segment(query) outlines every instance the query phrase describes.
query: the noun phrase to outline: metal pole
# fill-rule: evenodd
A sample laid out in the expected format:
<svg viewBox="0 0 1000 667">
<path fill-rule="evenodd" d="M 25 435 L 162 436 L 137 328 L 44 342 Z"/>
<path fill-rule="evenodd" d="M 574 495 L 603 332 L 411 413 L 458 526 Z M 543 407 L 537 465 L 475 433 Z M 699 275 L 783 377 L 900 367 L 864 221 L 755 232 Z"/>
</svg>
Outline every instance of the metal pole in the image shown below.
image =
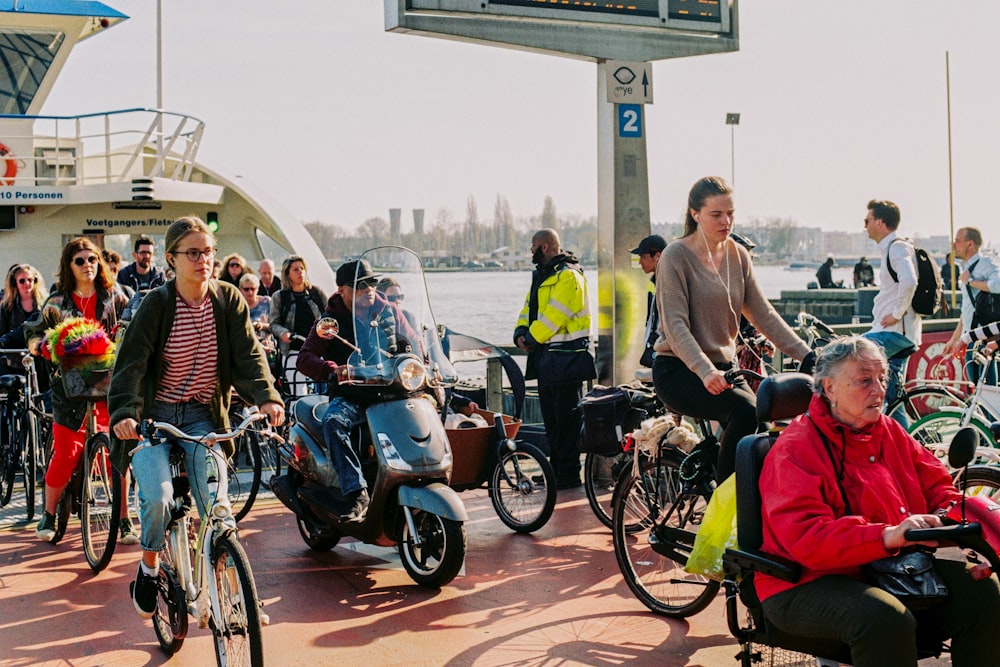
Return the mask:
<svg viewBox="0 0 1000 667">
<path fill-rule="evenodd" d="M 953 200 L 952 144 L 951 123 L 950 88 L 950 73 L 949 52 L 946 51 L 946 87 L 947 109 L 948 153 L 948 172 L 950 239 L 954 239 L 955 235 L 954 225 Z M 957 282 L 956 271 L 953 252 L 950 265 L 951 279 L 951 307 L 956 309 L 956 291 L 955 287 Z"/>
<path fill-rule="evenodd" d="M 163 152 L 163 118 L 162 114 L 163 106 L 162 37 L 162 0 L 157 0 L 156 13 L 156 104 L 158 112 L 157 123 L 157 138 L 156 143 L 158 156 L 162 156 Z M 162 161 L 158 160 L 160 166 L 158 175 L 162 175 Z"/>
<path fill-rule="evenodd" d="M 735 124 L 731 124 L 731 178 L 730 187 L 735 189 Z"/>
</svg>

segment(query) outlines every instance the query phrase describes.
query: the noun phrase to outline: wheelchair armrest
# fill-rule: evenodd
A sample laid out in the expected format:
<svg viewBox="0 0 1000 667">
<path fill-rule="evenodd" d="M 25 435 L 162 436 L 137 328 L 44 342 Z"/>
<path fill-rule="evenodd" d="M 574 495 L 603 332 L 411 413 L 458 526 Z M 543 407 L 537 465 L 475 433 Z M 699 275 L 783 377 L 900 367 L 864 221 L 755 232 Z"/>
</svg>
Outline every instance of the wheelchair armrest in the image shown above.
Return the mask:
<svg viewBox="0 0 1000 667">
<path fill-rule="evenodd" d="M 724 555 L 724 561 L 732 564 L 744 571 L 754 571 L 794 583 L 801 577 L 801 566 L 787 559 L 756 551 L 727 548 Z"/>
</svg>

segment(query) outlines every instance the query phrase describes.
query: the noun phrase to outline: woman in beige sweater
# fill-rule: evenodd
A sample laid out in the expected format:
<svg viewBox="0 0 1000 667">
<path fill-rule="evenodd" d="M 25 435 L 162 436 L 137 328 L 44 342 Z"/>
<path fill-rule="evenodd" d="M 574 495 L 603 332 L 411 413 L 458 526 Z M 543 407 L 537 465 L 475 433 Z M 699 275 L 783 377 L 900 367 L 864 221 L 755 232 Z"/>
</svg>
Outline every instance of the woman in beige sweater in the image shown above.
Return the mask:
<svg viewBox="0 0 1000 667">
<path fill-rule="evenodd" d="M 732 472 L 736 445 L 740 438 L 756 431 L 755 395 L 741 378 L 733 386 L 725 380 L 725 371 L 734 366 L 741 314 L 785 353 L 801 361 L 809 352 L 809 348 L 780 317 L 766 299 L 755 279 L 749 252 L 729 238 L 733 225 L 734 207 L 732 190 L 721 177 L 705 177 L 695 183 L 689 194 L 684 236 L 668 245 L 657 264 L 656 281 L 656 299 L 660 320 L 653 375 L 657 396 L 671 410 L 685 415 L 718 421 L 724 425 L 716 476 L 720 482 Z"/>
</svg>

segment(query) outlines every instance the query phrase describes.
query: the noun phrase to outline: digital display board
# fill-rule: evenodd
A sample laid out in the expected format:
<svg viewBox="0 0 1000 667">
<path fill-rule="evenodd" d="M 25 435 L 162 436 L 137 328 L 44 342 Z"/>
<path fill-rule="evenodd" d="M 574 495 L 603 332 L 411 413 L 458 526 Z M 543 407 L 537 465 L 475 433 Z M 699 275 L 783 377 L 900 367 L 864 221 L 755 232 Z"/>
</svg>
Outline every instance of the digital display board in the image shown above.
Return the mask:
<svg viewBox="0 0 1000 667">
<path fill-rule="evenodd" d="M 659 17 L 659 0 L 633 0 L 629 2 L 617 2 L 605 0 L 491 0 L 489 4 L 529 7 L 537 7 L 564 10 L 569 10 L 655 17 Z"/>
<path fill-rule="evenodd" d="M 386 30 L 456 39 L 597 60 L 648 61 L 734 51 L 738 50 L 737 0 L 385 0 Z"/>
</svg>

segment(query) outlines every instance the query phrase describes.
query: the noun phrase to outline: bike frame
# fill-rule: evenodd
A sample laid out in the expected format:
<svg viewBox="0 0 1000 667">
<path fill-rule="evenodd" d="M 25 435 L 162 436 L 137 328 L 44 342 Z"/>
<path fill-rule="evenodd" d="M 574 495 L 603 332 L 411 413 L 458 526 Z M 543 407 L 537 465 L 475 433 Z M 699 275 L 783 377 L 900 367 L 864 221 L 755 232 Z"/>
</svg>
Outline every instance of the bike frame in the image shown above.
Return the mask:
<svg viewBox="0 0 1000 667">
<path fill-rule="evenodd" d="M 183 498 L 175 498 L 175 509 L 183 512 L 182 518 L 172 521 L 168 530 L 168 541 L 172 552 L 176 577 L 184 591 L 189 614 L 197 618 L 200 628 L 206 628 L 211 614 L 216 627 L 225 627 L 221 614 L 221 608 L 217 586 L 207 586 L 212 568 L 210 547 L 218 536 L 236 532 L 235 522 L 232 518 L 225 486 L 216 481 L 215 497 L 205 517 L 200 517 L 200 525 L 195 540 L 195 554 L 191 558 L 190 529 L 193 519 L 189 514 L 189 508 L 183 506 Z M 215 466 L 226 465 L 225 458 L 217 443 L 206 449 L 206 458 L 215 457 Z M 181 460 L 170 464 L 172 478 L 180 477 L 184 467 Z M 210 605 L 198 604 L 198 600 L 204 600 L 202 593 L 206 588 L 210 599 Z"/>
</svg>

